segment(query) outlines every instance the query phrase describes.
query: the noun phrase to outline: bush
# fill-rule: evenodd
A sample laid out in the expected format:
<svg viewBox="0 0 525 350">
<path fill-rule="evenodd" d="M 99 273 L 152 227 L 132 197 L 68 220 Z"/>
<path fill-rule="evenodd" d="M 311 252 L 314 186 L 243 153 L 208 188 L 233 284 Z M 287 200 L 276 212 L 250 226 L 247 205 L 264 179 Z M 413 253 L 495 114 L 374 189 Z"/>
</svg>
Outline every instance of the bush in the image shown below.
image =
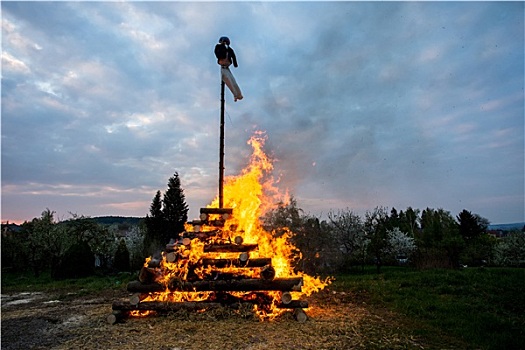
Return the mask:
<svg viewBox="0 0 525 350">
<path fill-rule="evenodd" d="M 84 241 L 79 241 L 71 246 L 65 253 L 56 266 L 56 267 L 52 272 L 52 277 L 56 279 L 79 278 L 89 276 L 94 273 L 95 257 L 89 245 Z"/>
</svg>

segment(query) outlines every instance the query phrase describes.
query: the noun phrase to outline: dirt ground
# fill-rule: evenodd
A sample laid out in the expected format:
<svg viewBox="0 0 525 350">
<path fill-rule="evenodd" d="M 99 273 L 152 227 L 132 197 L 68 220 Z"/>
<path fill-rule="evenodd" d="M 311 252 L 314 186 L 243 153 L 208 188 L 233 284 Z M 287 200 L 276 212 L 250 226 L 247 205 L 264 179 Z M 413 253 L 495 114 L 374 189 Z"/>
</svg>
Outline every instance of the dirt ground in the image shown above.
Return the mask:
<svg viewBox="0 0 525 350">
<path fill-rule="evenodd" d="M 272 349 L 405 349 L 461 348 L 451 344 L 431 344 L 413 334 L 413 325 L 407 329 L 400 317 L 386 310 L 372 307 L 366 302 L 366 296 L 326 290 L 307 298 L 311 307 L 305 311 L 310 318 L 304 323 L 298 323 L 289 312 L 275 320 L 262 322 L 252 316 L 243 315 L 227 310 L 212 310 L 200 313 L 187 311 L 145 318 L 131 318 L 122 323 L 111 325 L 105 319 L 111 312 L 111 303 L 118 299 L 126 300 L 130 295 L 124 291 L 107 291 L 94 295 L 69 294 L 65 295 L 48 295 L 40 293 L 23 293 L 1 296 L 1 350 L 25 349 L 148 349 L 171 350 L 210 349 L 237 349 L 241 350 Z"/>
</svg>

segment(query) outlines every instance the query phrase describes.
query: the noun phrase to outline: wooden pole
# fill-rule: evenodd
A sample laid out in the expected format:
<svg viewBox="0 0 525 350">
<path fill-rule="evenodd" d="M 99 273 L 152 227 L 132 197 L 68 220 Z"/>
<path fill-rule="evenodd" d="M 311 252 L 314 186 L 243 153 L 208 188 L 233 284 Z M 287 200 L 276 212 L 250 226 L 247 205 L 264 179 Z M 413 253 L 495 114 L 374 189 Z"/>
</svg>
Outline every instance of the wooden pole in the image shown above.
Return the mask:
<svg viewBox="0 0 525 350">
<path fill-rule="evenodd" d="M 221 75 L 221 103 L 220 126 L 220 148 L 219 171 L 219 208 L 223 208 L 223 192 L 224 170 L 224 129 L 225 119 L 224 115 L 225 111 L 225 97 L 224 99 L 225 91 L 225 83 L 222 79 L 222 72 Z"/>
</svg>

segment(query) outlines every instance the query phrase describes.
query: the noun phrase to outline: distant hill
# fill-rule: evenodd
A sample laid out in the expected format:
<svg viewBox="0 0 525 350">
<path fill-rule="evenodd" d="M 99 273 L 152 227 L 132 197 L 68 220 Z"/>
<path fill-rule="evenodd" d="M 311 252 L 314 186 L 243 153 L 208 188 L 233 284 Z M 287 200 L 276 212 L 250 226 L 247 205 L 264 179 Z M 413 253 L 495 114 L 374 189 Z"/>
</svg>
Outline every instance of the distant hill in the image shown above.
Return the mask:
<svg viewBox="0 0 525 350">
<path fill-rule="evenodd" d="M 99 217 L 93 217 L 92 219 L 98 223 L 98 224 L 105 225 L 123 224 L 134 225 L 139 225 L 140 221 L 144 219 L 144 217 L 131 217 L 111 216 L 103 216 Z"/>
<path fill-rule="evenodd" d="M 522 223 L 501 224 L 489 225 L 488 228 L 490 230 L 500 230 L 505 231 L 522 230 L 525 224 L 525 222 L 520 222 Z"/>
</svg>

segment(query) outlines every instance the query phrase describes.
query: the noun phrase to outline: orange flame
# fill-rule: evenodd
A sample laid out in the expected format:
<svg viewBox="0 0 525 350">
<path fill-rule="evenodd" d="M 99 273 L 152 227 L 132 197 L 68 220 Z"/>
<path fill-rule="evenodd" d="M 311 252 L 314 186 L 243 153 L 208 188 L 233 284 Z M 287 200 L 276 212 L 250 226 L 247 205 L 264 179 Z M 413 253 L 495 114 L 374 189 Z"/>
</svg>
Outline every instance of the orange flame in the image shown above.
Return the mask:
<svg viewBox="0 0 525 350">
<path fill-rule="evenodd" d="M 242 241 L 247 244 L 257 244 L 259 249 L 249 253 L 250 258 L 271 258 L 276 278 L 303 277 L 302 292 L 291 292 L 295 300 L 323 289 L 331 282 L 331 277 L 324 280 L 294 270 L 293 262 L 300 258 L 300 252 L 291 241 L 294 234 L 286 228 L 280 228 L 278 235 L 273 232 L 267 232 L 263 227 L 259 217 L 276 207 L 276 203 L 289 201 L 288 194 L 280 194 L 271 175 L 273 163 L 263 150 L 266 138 L 262 132 L 256 132 L 248 142 L 253 150 L 249 164 L 238 176 L 232 176 L 225 179 L 223 196 L 224 206 L 233 209 L 233 215 L 225 220 L 224 227 L 214 239 L 223 242 L 233 241 L 237 237 L 242 237 Z M 166 286 L 166 290 L 161 293 L 151 293 L 146 300 L 163 301 L 201 301 L 212 297 L 213 292 L 174 292 L 169 290 L 168 285 L 174 279 L 185 281 L 188 276 L 188 265 L 195 263 L 200 259 L 209 257 L 209 253 L 204 253 L 204 243 L 195 237 L 188 246 L 182 245 L 178 246 L 178 254 L 185 257 L 170 264 L 164 255 L 160 267 L 162 274 L 156 277 L 156 281 Z M 275 307 L 280 301 L 282 292 L 263 292 L 271 301 L 270 306 L 263 307 L 254 304 L 254 310 L 261 319 L 273 319 L 285 310 Z M 222 273 L 226 272 L 252 278 L 259 278 L 260 270 L 228 266 L 220 269 Z M 216 229 L 210 226 L 195 227 L 186 223 L 186 231 L 204 233 Z M 193 271 L 200 279 L 212 273 L 213 267 L 201 267 Z M 212 258 L 237 258 L 239 253 L 214 253 Z M 229 292 L 234 296 L 246 299 L 255 298 L 254 293 Z M 218 208 L 219 200 L 217 196 L 207 208 Z M 148 266 L 148 258 L 144 266 Z"/>
</svg>

